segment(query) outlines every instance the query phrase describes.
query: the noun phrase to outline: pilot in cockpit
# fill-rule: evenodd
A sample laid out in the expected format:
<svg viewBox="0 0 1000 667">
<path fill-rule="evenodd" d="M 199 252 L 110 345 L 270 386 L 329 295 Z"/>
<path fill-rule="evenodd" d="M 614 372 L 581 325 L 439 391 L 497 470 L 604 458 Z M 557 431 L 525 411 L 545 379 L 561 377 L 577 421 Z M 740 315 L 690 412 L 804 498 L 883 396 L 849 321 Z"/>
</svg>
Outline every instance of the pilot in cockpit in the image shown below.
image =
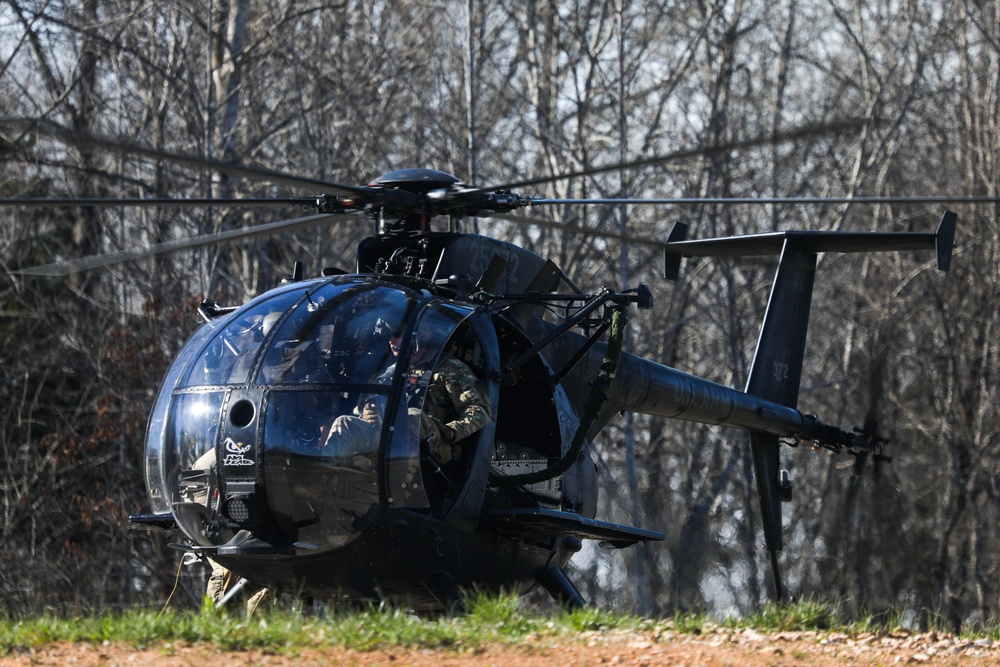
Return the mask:
<svg viewBox="0 0 1000 667">
<path fill-rule="evenodd" d="M 446 466 L 461 455 L 459 443 L 483 428 L 491 418 L 489 402 L 472 370 L 464 363 L 447 352 L 443 353 L 433 369 L 426 368 L 435 358 L 440 346 L 447 338 L 447 331 L 425 324 L 411 343 L 411 356 L 407 371 L 405 388 L 410 416 L 420 418 L 420 438 L 427 444 L 430 455 L 439 466 Z M 373 451 L 377 445 L 378 432 L 385 400 L 385 395 L 370 395 L 362 397 L 354 416 L 342 416 L 335 419 L 325 443 L 332 451 Z M 394 363 L 376 377 L 377 384 L 388 384 L 395 374 Z M 394 358 L 399 358 L 401 339 L 398 332 L 390 338 L 389 345 Z M 427 383 L 421 381 L 427 372 L 433 372 Z M 426 395 L 421 391 L 426 386 Z"/>
</svg>

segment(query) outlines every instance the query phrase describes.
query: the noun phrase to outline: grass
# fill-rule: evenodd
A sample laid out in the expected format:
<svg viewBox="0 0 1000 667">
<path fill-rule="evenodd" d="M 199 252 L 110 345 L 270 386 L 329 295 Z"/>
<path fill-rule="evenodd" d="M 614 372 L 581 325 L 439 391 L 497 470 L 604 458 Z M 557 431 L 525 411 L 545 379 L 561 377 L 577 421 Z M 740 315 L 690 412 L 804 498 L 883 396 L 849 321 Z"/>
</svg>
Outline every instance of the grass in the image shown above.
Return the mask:
<svg viewBox="0 0 1000 667">
<path fill-rule="evenodd" d="M 827 604 L 806 600 L 787 605 L 768 604 L 756 612 L 728 625 L 736 627 L 749 627 L 774 631 L 792 631 L 831 630 L 837 627 L 847 628 L 840 622 L 838 609 Z"/>
<path fill-rule="evenodd" d="M 275 607 L 248 618 L 207 608 L 199 612 L 164 612 L 136 611 L 104 616 L 67 618 L 50 615 L 22 619 L 0 618 L 0 656 L 13 650 L 55 642 L 121 642 L 140 648 L 155 645 L 169 651 L 174 642 L 210 643 L 224 650 L 264 649 L 287 653 L 303 648 L 337 646 L 358 650 L 413 647 L 466 651 L 492 644 L 509 645 L 522 643 L 529 639 L 575 641 L 582 633 L 616 631 L 658 634 L 666 630 L 681 634 L 698 634 L 714 628 L 739 629 L 752 628 L 764 632 L 789 631 L 834 631 L 855 634 L 887 628 L 885 615 L 844 622 L 837 607 L 810 601 L 781 606 L 767 606 L 751 616 L 719 623 L 698 614 L 676 614 L 671 618 L 654 620 L 590 609 L 546 615 L 522 609 L 514 597 L 473 597 L 465 614 L 427 618 L 390 607 L 328 613 L 324 616 L 308 615 Z M 976 635 L 997 638 L 997 623 Z M 887 619 L 894 624 L 898 616 Z"/>
<path fill-rule="evenodd" d="M 549 617 L 521 612 L 514 597 L 495 598 L 480 596 L 472 599 L 467 612 L 461 615 L 424 618 L 397 608 L 387 607 L 330 613 L 322 617 L 276 608 L 257 613 L 249 619 L 207 607 L 200 612 L 164 612 L 138 611 L 95 617 L 66 618 L 50 615 L 22 619 L 0 618 L 0 656 L 11 650 L 55 642 L 124 642 L 138 647 L 172 642 L 211 643 L 224 650 L 240 650 L 257 647 L 281 651 L 335 645 L 358 650 L 395 647 L 470 649 L 489 644 L 509 644 L 523 642 L 527 637 L 570 636 L 581 631 L 640 626 L 639 620 L 589 609 Z"/>
</svg>

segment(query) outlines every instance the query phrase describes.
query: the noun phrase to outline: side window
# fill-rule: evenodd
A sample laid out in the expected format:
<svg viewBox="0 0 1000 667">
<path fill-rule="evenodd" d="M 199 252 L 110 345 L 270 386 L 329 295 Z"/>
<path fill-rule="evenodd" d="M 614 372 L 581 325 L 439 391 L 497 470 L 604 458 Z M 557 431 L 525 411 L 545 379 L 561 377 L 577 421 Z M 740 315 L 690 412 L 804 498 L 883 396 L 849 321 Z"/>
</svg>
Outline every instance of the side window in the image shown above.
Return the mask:
<svg viewBox="0 0 1000 667">
<path fill-rule="evenodd" d="M 482 342 L 471 326 L 464 324 L 458 328 L 446 347 L 446 352 L 466 364 L 473 372 L 478 382 L 485 383 L 487 376 L 487 370 L 488 364 L 484 347 Z"/>
<path fill-rule="evenodd" d="M 446 351 L 453 334 L 472 309 L 434 302 L 420 313 L 408 339 L 394 337 L 392 343 L 393 354 L 398 354 L 402 375 L 398 380 L 403 394 L 397 397 L 400 403 L 395 413 L 397 421 L 386 454 L 387 489 L 391 504 L 399 506 L 424 507 L 429 504 L 425 483 L 430 480 L 421 469 L 421 464 L 431 449 L 441 442 L 442 429 L 458 417 L 441 409 L 449 403 L 438 382 L 433 381 L 442 364 L 448 363 L 451 369 L 458 363 Z"/>
<path fill-rule="evenodd" d="M 298 292 L 290 291 L 265 301 L 236 318 L 223 328 L 203 351 L 200 358 L 192 365 L 191 371 L 185 379 L 185 386 L 198 386 L 228 384 L 241 384 L 246 382 L 266 336 L 284 313 L 302 295 Z"/>
</svg>

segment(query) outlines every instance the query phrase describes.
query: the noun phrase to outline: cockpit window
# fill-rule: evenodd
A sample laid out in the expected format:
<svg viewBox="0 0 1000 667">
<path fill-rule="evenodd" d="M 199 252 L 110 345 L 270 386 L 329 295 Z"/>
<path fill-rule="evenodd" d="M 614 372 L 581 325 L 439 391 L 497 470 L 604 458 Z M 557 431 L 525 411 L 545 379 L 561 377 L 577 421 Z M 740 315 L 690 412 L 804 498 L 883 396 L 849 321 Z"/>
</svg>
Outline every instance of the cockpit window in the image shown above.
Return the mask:
<svg viewBox="0 0 1000 667">
<path fill-rule="evenodd" d="M 258 353 L 268 334 L 280 318 L 301 296 L 300 291 L 290 291 L 278 295 L 260 303 L 231 321 L 220 331 L 202 353 L 185 379 L 184 386 L 197 386 L 231 384 L 241 384 L 247 382 Z"/>
<path fill-rule="evenodd" d="M 303 390 L 277 390 L 270 393 L 265 421 L 264 439 L 268 463 L 265 469 L 265 479 L 276 527 L 290 541 L 307 542 L 323 550 L 344 545 L 365 529 L 374 517 L 379 500 L 377 449 L 381 426 L 380 417 L 370 417 L 370 422 L 360 417 L 366 399 L 347 392 Z"/>
<path fill-rule="evenodd" d="M 269 347 L 258 380 L 261 384 L 369 384 L 389 365 L 389 341 L 392 334 L 401 328 L 413 303 L 413 297 L 397 289 L 380 288 L 372 289 L 367 285 L 344 285 L 330 284 L 314 292 L 307 292 L 304 299 L 281 325 Z"/>
<path fill-rule="evenodd" d="M 391 364 L 388 341 L 391 335 L 402 327 L 415 300 L 408 292 L 390 288 L 372 288 L 370 284 L 346 283 L 331 283 L 286 291 L 257 304 L 226 324 L 203 350 L 180 385 L 186 387 L 245 384 L 366 384 L 372 382 L 380 370 Z M 262 355 L 263 359 L 256 377 L 252 376 Z"/>
<path fill-rule="evenodd" d="M 160 388 L 148 426 L 146 445 L 146 473 L 151 511 L 155 513 L 165 513 L 170 511 L 170 488 L 165 475 L 176 453 L 164 447 L 168 439 L 166 431 L 168 424 L 168 408 L 171 403 L 170 398 L 175 387 L 191 362 L 194 355 L 201 346 L 219 327 L 219 323 L 213 321 L 204 325 L 193 334 L 188 342 L 182 349 L 168 371 Z"/>
<path fill-rule="evenodd" d="M 428 388 L 439 360 L 446 349 L 450 336 L 470 311 L 442 304 L 432 304 L 420 314 L 414 334 L 409 341 L 393 339 L 393 354 L 403 355 L 403 397 L 406 407 L 399 409 L 392 439 L 387 448 L 387 485 L 390 504 L 401 506 L 422 506 L 426 497 L 426 488 L 414 489 L 414 483 L 420 483 L 420 472 L 413 467 L 413 461 L 423 460 L 431 453 L 421 443 L 433 439 L 430 430 L 433 420 L 425 410 Z"/>
</svg>

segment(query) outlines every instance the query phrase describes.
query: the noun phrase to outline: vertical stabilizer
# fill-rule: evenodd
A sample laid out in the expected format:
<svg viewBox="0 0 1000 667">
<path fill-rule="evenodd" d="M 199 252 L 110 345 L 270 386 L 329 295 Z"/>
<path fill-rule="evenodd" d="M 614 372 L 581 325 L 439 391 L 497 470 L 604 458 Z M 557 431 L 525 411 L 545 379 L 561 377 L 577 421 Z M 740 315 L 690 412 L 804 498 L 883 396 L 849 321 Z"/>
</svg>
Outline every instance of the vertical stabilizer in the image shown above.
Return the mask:
<svg viewBox="0 0 1000 667">
<path fill-rule="evenodd" d="M 770 400 L 792 408 L 796 407 L 797 403 L 816 266 L 816 254 L 801 251 L 790 237 L 785 241 L 745 391 L 750 394 Z"/>
<path fill-rule="evenodd" d="M 801 250 L 790 237 L 784 243 L 745 392 L 793 408 L 797 405 L 816 265 L 816 255 Z M 782 484 L 778 437 L 751 432 L 751 448 L 766 545 L 772 560 L 776 597 L 780 600 L 782 591 L 776 553 L 782 549 L 782 530 L 781 501 L 789 490 Z"/>
</svg>

